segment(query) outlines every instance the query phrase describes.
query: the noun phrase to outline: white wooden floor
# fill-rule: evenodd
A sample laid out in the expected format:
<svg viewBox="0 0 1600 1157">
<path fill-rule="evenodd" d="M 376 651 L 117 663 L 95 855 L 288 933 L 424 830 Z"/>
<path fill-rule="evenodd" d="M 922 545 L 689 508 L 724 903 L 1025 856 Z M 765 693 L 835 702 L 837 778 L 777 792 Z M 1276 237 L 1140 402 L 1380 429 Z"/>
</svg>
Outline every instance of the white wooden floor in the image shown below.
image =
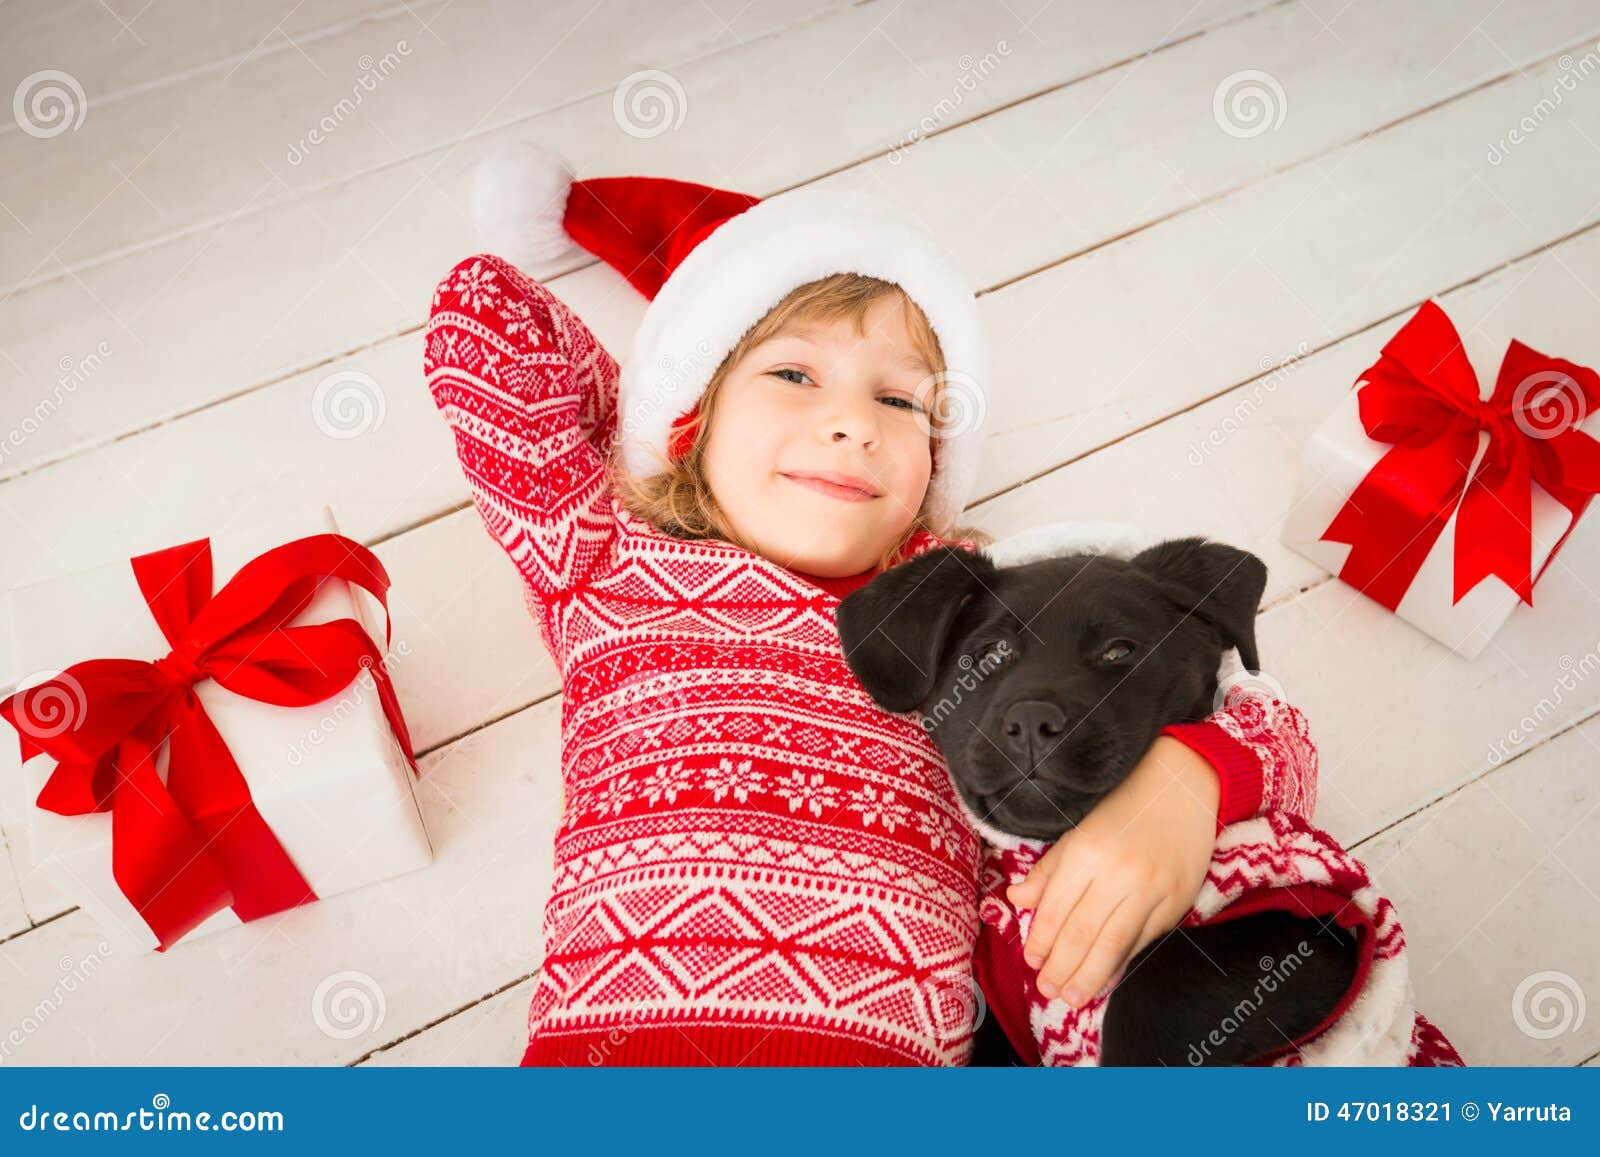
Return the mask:
<svg viewBox="0 0 1600 1157">
<path fill-rule="evenodd" d="M 1403 320 L 1428 295 L 1476 311 L 1551 353 L 1600 360 L 1600 9 L 1588 0 L 1144 0 L 1129 2 L 841 0 L 559 0 L 527 5 L 475 0 L 264 0 L 236 6 L 189 0 L 15 0 L 0 9 L 0 80 L 23 112 L 0 130 L 0 587 L 328 503 L 346 532 L 374 546 L 394 575 L 398 639 L 411 649 L 395 677 L 425 765 L 421 796 L 438 855 L 431 869 L 149 957 L 101 956 L 95 927 L 29 860 L 12 742 L 0 742 L 0 1063 L 509 1064 L 521 1055 L 558 794 L 559 687 L 507 564 L 482 530 L 420 374 L 420 334 L 435 280 L 477 245 L 465 213 L 473 163 L 498 141 L 533 138 L 564 152 L 583 176 L 650 172 L 769 195 L 807 184 L 877 189 L 948 242 L 977 285 L 996 354 L 989 445 L 974 516 L 997 535 L 1066 517 L 1140 520 L 1157 532 L 1211 534 L 1259 553 L 1272 571 L 1260 638 L 1266 666 L 1309 715 L 1323 756 L 1318 823 L 1357 849 L 1401 909 L 1420 1003 L 1473 1064 L 1596 1064 L 1600 1039 L 1600 915 L 1600 516 L 1591 517 L 1480 660 L 1462 661 L 1278 544 L 1303 440 Z M 621 356 L 645 303 L 603 265 L 536 269 Z M 331 437 L 313 407 L 319 383 L 350 370 L 375 402 L 355 436 Z M 642 85 L 664 94 L 669 116 L 657 124 L 617 116 L 618 91 Z M 54 86 L 67 93 L 66 119 L 32 111 L 31 93 Z M 1227 103 L 1239 84 L 1265 95 L 1264 121 Z M 355 1021 L 329 1021 L 329 991 L 355 995 Z M 25 675 L 0 651 L 0 688 Z"/>
</svg>

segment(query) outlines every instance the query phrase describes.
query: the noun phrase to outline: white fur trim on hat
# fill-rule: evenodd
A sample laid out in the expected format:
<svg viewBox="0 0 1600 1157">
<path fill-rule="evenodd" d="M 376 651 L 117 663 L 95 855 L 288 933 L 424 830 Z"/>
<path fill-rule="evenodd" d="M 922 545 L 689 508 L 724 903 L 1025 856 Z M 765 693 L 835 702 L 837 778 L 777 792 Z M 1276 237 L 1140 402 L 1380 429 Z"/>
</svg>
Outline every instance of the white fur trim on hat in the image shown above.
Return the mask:
<svg viewBox="0 0 1600 1157">
<path fill-rule="evenodd" d="M 949 435 L 937 444 L 927 503 L 935 534 L 948 533 L 972 494 L 986 415 L 986 354 L 974 293 L 945 253 L 891 204 L 871 194 L 827 190 L 802 190 L 765 200 L 724 222 L 688 254 L 661 288 L 647 310 L 620 374 L 619 403 L 625 465 L 638 478 L 665 469 L 671 425 L 702 396 L 718 366 L 746 332 L 797 286 L 840 272 L 854 272 L 897 283 L 923 311 L 937 336 L 945 361 Z"/>
<path fill-rule="evenodd" d="M 1111 521 L 1059 521 L 1030 528 L 997 541 L 982 551 L 997 567 L 1017 566 L 1047 558 L 1076 553 L 1106 554 L 1127 559 L 1156 542 L 1143 530 L 1131 524 Z"/>
</svg>

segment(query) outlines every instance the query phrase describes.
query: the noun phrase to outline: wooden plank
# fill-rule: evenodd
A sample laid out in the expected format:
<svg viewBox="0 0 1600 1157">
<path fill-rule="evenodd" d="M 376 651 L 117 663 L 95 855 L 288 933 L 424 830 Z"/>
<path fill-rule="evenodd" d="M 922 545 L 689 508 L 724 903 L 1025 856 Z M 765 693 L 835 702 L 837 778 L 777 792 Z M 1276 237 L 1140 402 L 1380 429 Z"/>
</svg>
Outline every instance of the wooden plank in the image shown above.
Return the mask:
<svg viewBox="0 0 1600 1157">
<path fill-rule="evenodd" d="M 474 1067 L 514 1065 L 520 1060 L 527 1037 L 529 1008 L 537 980 L 531 977 L 503 991 L 362 1060 L 360 1064 L 384 1067 L 427 1065 Z"/>
<path fill-rule="evenodd" d="M 1540 61 L 1545 80 L 1560 74 L 1558 52 L 1589 48 L 1600 29 L 1600 12 L 1561 0 L 1509 11 L 1489 0 L 1459 5 L 1361 0 L 1341 7 L 1334 30 L 1312 6 L 1296 4 L 1268 9 L 1132 65 L 1099 75 L 818 182 L 826 186 L 875 190 L 901 204 L 950 248 L 978 287 L 996 287 L 1231 191 Z M 1216 108 L 1216 98 L 1254 93 L 1282 122 L 1258 132 Z M 1239 73 L 1243 61 L 1269 79 L 1257 81 Z M 1485 36 L 1468 33 L 1480 21 Z"/>
<path fill-rule="evenodd" d="M 0 485 L 0 510 L 28 548 L 0 557 L 0 587 L 263 515 L 283 505 L 331 502 L 347 532 L 364 539 L 381 538 L 467 501 L 445 432 L 415 380 L 421 347 L 409 333 L 223 404 Z M 1187 219 L 1177 219 L 985 298 L 984 307 L 1007 369 L 995 373 L 991 418 L 996 432 L 980 494 L 1005 485 L 1029 409 L 1069 416 L 1051 423 L 1057 435 L 1068 420 L 1084 424 L 1052 465 L 1259 372 L 1261 362 L 1294 355 L 1293 339 L 1268 349 L 1252 314 L 1222 317 L 1212 344 L 1176 368 L 1172 344 L 1150 350 L 1160 376 L 1142 367 L 1125 388 L 1145 391 L 1127 405 L 1083 400 L 1090 391 L 1061 389 L 1045 367 L 1059 365 L 1064 349 L 1041 344 L 1055 331 L 1086 336 L 1070 348 L 1074 380 L 1112 382 L 1140 363 L 1129 351 L 1158 346 L 1161 337 L 1150 302 L 1165 299 L 1180 318 L 1190 303 L 1173 301 L 1168 283 L 1186 278 L 1199 285 L 1210 269 L 1188 257 L 1195 233 L 1205 234 L 1219 211 L 1240 217 L 1230 198 Z M 1142 99 L 1154 133 L 1185 86 L 1262 46 L 1237 40 L 1260 23 L 1288 11 L 1274 11 L 1150 58 L 1135 69 L 1167 97 Z M 559 280 L 558 290 L 612 350 L 624 353 L 644 302 L 607 268 L 593 265 Z M 1520 222 L 1503 213 L 1463 246 L 1455 236 L 1417 240 L 1407 262 L 1436 289 L 1473 253 L 1483 252 L 1481 271 L 1526 250 L 1528 234 Z M 983 170 L 984 137 L 1043 102 L 1030 103 L 917 145 L 901 169 L 936 155 L 951 173 Z M 893 192 L 911 212 L 951 214 L 964 202 L 965 190 L 950 190 L 929 171 Z M 332 421 L 312 405 L 324 380 L 345 370 L 358 373 L 351 423 Z M 1513 117 L 1517 93 L 1502 85 L 1470 98 L 1475 118 Z M 1353 327 L 1383 314 L 1361 299 L 1359 281 L 1383 255 L 1358 253 L 1345 284 L 1361 305 L 1348 320 Z M 961 229 L 948 222 L 963 260 L 971 260 L 1005 235 L 1004 228 Z M 1290 214 L 1301 190 L 1289 173 L 1270 183 L 1272 205 L 1252 204 L 1253 213 Z M 1094 324 L 1035 320 L 1054 292 L 1075 309 L 1093 304 Z M 1561 156 L 1530 156 L 1528 182 L 1568 188 Z M 1367 144 L 1392 158 L 1418 149 L 1430 117 L 1373 138 L 1413 134 L 1395 144 Z M 1238 166 L 1195 192 L 1209 194 L 1261 170 L 1250 152 L 1233 152 Z M 1089 215 L 1108 223 L 1109 206 L 1130 205 L 1117 180 L 1086 201 Z M 412 321 L 449 259 L 407 276 L 427 283 L 407 309 Z M 1400 195 L 1411 188 L 1409 160 L 1375 181 Z M 1343 131 L 1394 110 L 1386 99 L 1364 109 L 1369 120 L 1337 122 Z M 1064 226 L 1057 247 L 1080 245 L 1092 234 Z M 1373 45 L 1350 42 L 1352 59 L 1398 38 L 1374 34 Z M 1259 296 L 1278 291 L 1270 275 L 1245 288 Z M 1006 350 L 1020 333 L 1032 363 Z M 77 401 L 51 421 L 75 422 Z M 351 310 L 329 309 L 341 326 L 351 322 Z M 1168 62 L 1205 48 L 1202 62 Z M 362 396 L 372 403 L 369 420 L 358 423 Z M 257 452 L 236 453 L 244 430 Z M 883 179 L 898 180 L 897 167 L 881 161 Z M 1425 89 L 1413 94 L 1419 102 L 1447 90 Z M 1335 138 L 1300 138 L 1305 149 Z M 1096 147 L 1110 150 L 1115 131 Z M 1094 135 L 1092 117 L 1079 135 Z"/>
<path fill-rule="evenodd" d="M 1124 6 L 1088 27 L 1064 8 L 1049 8 L 1034 27 L 1050 41 L 1023 37 L 1002 62 L 990 51 L 1013 27 L 1009 14 L 996 32 L 990 8 L 929 3 L 858 8 L 682 66 L 674 75 L 695 105 L 678 130 L 642 140 L 618 129 L 610 90 L 324 187 L 288 190 L 258 165 L 227 180 L 249 186 L 228 209 L 238 211 L 252 193 L 279 198 L 251 212 L 14 293 L 0 317 L 0 448 L 1 478 L 334 358 L 414 327 L 438 276 L 476 243 L 466 214 L 476 160 L 504 140 L 538 139 L 569 157 L 579 173 L 651 172 L 770 194 L 885 150 L 950 94 L 966 59 L 989 74 L 948 116 L 967 118 L 1132 56 L 1189 19 L 1236 12 L 1259 0 L 1214 0 L 1198 7 L 1184 0 Z M 787 85 L 751 85 L 749 77 L 780 73 L 813 78 L 803 90 Z M 545 278 L 579 263 L 570 258 L 538 273 Z M 58 185 L 34 166 L 33 179 Z M 841 58 L 841 43 L 860 46 Z"/>
<path fill-rule="evenodd" d="M 45 63 L 72 76 L 97 113 L 119 99 L 154 86 L 185 81 L 197 72 L 232 69 L 247 57 L 294 52 L 352 22 L 394 13 L 400 6 L 381 0 L 320 0 L 314 6 L 285 0 L 218 7 L 207 0 L 190 0 L 117 8 L 96 0 L 61 0 L 47 4 L 13 5 L 7 14 L 7 55 L 15 61 Z M 412 26 L 422 34 L 421 23 L 435 17 L 444 0 L 414 0 Z M 7 120 L 0 134 L 19 131 L 16 122 Z"/>
<path fill-rule="evenodd" d="M 661 5 L 642 0 L 554 0 L 536 5 L 504 5 L 485 0 L 457 0 L 416 10 L 397 4 L 364 20 L 345 20 L 324 35 L 297 39 L 289 51 L 263 52 L 116 100 L 96 102 L 79 127 L 43 139 L 20 130 L 0 137 L 0 200 L 21 223 L 4 217 L 0 283 L 6 290 L 62 277 L 108 258 L 182 234 L 195 234 L 269 204 L 436 150 L 447 150 L 466 137 L 602 92 L 608 104 L 619 81 L 643 69 L 664 69 L 813 18 L 842 0 L 757 0 L 729 20 L 709 5 Z M 205 180 L 194 180 L 196 158 L 204 158 Z"/>
<path fill-rule="evenodd" d="M 1600 989 L 1600 785 L 1592 772 L 1600 756 L 1600 719 L 1593 719 L 1520 756 L 1355 849 L 1380 887 L 1396 904 L 1405 930 L 1418 1006 L 1445 1032 L 1470 1065 L 1592 1065 L 1600 1045 L 1600 1020 L 1593 1015 L 1592 995 Z"/>
<path fill-rule="evenodd" d="M 0 830 L 0 941 L 28 929 L 31 925 L 24 907 L 14 857 L 5 838 L 4 830 Z"/>
<path fill-rule="evenodd" d="M 1568 101 L 1499 167 L 1484 163 L 1486 126 L 1514 124 L 1553 82 L 1558 66 L 1551 62 L 1148 230 L 985 297 L 983 303 L 996 361 L 979 495 L 992 495 L 1105 441 L 1160 418 L 1208 392 L 1199 381 L 1238 382 L 1291 354 L 1302 340 L 1312 349 L 1599 220 L 1600 203 L 1590 194 L 1600 174 L 1600 103 Z"/>
<path fill-rule="evenodd" d="M 326 1064 L 350 1062 L 536 969 L 540 959 L 539 919 L 551 879 L 551 849 L 558 809 L 559 779 L 550 756 L 559 744 L 559 700 L 511 717 L 424 760 L 419 795 L 437 856 L 430 868 L 179 946 L 162 955 L 119 956 L 105 949 L 86 913 L 76 911 L 0 945 L 0 1025 L 34 1025 L 3 1057 L 8 1064 Z M 57 987 L 64 973 L 80 974 L 70 999 L 59 999 Z"/>
</svg>

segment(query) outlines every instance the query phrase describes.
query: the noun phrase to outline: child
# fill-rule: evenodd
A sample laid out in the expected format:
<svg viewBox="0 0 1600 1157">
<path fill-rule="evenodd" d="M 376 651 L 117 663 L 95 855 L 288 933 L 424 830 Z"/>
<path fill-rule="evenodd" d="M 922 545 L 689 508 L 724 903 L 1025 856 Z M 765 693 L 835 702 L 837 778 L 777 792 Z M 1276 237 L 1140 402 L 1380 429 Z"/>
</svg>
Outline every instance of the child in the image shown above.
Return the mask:
<svg viewBox="0 0 1600 1157">
<path fill-rule="evenodd" d="M 563 803 L 543 924 L 544 960 L 530 1009 L 525 1064 L 964 1064 L 970 1055 L 982 845 L 961 809 L 938 750 L 915 718 L 878 710 L 845 665 L 833 615 L 840 599 L 887 566 L 948 542 L 976 549 L 988 537 L 955 523 L 972 491 L 983 424 L 983 348 L 975 298 L 931 241 L 878 201 L 810 190 L 767 201 L 682 182 L 630 177 L 579 181 L 537 152 L 512 160 L 523 187 L 503 196 L 490 169 L 474 193 L 481 220 L 509 202 L 534 230 L 493 241 L 495 251 L 547 257 L 555 224 L 653 299 L 621 368 L 556 296 L 489 252 L 464 259 L 438 283 L 426 332 L 425 371 L 488 529 L 517 565 L 545 643 L 562 674 Z M 1030 876 L 1027 897 L 1039 907 L 1029 944 L 1052 983 L 1097 991 L 1136 948 L 1175 925 L 1200 887 L 1221 825 L 1311 798 L 1316 756 L 1292 707 L 1270 716 L 1282 734 L 1264 737 L 1222 717 L 1168 729 L 1113 799 L 1134 818 L 1107 846 L 1124 850 L 1096 885 L 1150 911 L 1147 937 L 1115 943 L 1054 909 L 1064 873 Z"/>
</svg>

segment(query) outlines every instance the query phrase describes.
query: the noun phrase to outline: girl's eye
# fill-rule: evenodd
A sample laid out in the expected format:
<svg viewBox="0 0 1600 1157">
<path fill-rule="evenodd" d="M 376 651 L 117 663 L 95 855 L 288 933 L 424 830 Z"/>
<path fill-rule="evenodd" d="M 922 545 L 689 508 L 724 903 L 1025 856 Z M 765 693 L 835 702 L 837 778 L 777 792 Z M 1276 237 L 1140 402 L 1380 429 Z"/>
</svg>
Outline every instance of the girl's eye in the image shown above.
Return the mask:
<svg viewBox="0 0 1600 1157">
<path fill-rule="evenodd" d="M 1133 653 L 1135 646 L 1130 640 L 1115 640 L 1103 649 L 1097 657 L 1098 661 L 1104 663 L 1116 663 L 1125 659 Z"/>
<path fill-rule="evenodd" d="M 804 371 L 791 368 L 783 368 L 769 372 L 773 376 L 777 376 L 794 384 L 804 384 L 809 378 Z M 795 375 L 790 377 L 784 375 Z"/>
<path fill-rule="evenodd" d="M 895 403 L 904 403 L 904 408 L 912 412 L 919 413 L 925 412 L 923 407 L 918 403 L 912 399 L 903 397 L 894 396 L 886 399 L 887 401 Z"/>
</svg>

